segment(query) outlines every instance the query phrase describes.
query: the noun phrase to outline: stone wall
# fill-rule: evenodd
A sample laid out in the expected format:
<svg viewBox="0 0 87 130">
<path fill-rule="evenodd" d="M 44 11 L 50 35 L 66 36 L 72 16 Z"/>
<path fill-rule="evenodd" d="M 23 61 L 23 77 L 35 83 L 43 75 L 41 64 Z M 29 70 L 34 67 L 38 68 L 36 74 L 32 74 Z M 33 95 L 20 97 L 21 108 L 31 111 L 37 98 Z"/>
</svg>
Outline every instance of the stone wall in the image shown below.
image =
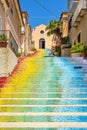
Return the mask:
<svg viewBox="0 0 87 130">
<path fill-rule="evenodd" d="M 13 70 L 17 64 L 18 60 L 14 53 L 8 48 L 0 48 L 0 77 L 7 77 Z"/>
<path fill-rule="evenodd" d="M 71 49 L 69 48 L 63 48 L 70 45 L 68 44 L 62 44 L 61 47 L 61 56 L 66 57 L 71 57 Z"/>
<path fill-rule="evenodd" d="M 66 48 L 67 49 L 62 49 L 61 54 L 61 56 L 68 57 L 72 56 L 71 55 L 70 49 Z"/>
<path fill-rule="evenodd" d="M 73 53 L 72 52 L 71 57 L 81 57 L 81 53 Z"/>
<path fill-rule="evenodd" d="M 81 33 L 81 42 L 85 43 L 83 44 L 87 46 L 87 32 L 86 34 L 87 30 L 87 12 L 82 18 L 80 22 L 78 22 L 78 24 L 77 28 L 73 27 L 71 28 L 69 34 L 71 44 L 72 42 L 73 44 L 76 40 L 77 43 L 77 38 L 79 33 Z"/>
</svg>

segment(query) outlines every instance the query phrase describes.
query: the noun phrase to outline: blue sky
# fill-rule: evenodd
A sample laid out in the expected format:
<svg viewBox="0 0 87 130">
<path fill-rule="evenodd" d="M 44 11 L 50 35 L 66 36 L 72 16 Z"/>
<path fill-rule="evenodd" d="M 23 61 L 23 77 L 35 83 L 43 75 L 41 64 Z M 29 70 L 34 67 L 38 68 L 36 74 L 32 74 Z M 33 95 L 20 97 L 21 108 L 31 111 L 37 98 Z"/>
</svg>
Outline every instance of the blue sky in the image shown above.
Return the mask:
<svg viewBox="0 0 87 130">
<path fill-rule="evenodd" d="M 23 11 L 27 11 L 29 15 L 29 23 L 31 26 L 33 28 L 41 24 L 46 24 L 46 26 L 49 22 L 50 21 L 54 19 L 59 19 L 62 12 L 68 11 L 67 10 L 67 0 L 37 0 L 42 4 L 48 9 L 56 15 L 52 15 L 41 7 L 33 0 L 20 0 L 21 8 Z M 57 15 L 57 18 L 54 16 Z"/>
</svg>

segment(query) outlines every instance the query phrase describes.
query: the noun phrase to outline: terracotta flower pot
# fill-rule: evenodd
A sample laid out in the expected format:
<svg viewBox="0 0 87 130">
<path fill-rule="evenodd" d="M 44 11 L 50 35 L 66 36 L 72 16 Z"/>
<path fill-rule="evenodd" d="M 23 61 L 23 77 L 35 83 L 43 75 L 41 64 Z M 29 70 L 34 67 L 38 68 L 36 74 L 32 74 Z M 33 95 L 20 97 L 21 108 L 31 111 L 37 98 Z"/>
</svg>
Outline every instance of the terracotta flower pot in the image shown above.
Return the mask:
<svg viewBox="0 0 87 130">
<path fill-rule="evenodd" d="M 81 55 L 83 57 L 87 57 L 87 52 L 82 52 Z"/>
<path fill-rule="evenodd" d="M 6 48 L 8 44 L 7 41 L 0 41 L 0 47 L 2 47 Z"/>
</svg>

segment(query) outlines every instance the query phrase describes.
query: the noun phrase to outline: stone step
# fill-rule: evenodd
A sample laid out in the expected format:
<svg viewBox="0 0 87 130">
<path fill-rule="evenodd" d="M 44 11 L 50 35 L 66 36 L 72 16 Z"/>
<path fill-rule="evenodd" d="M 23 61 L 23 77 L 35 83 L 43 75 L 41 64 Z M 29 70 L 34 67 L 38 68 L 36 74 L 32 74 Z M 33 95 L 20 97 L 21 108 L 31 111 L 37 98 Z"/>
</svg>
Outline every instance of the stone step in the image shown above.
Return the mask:
<svg viewBox="0 0 87 130">
<path fill-rule="evenodd" d="M 31 88 L 32 89 L 26 88 L 19 88 L 15 90 L 15 93 L 23 92 L 22 93 L 31 92 L 34 93 L 32 92 L 44 93 L 48 91 L 48 93 L 56 93 L 54 92 L 58 93 L 62 93 L 62 89 L 61 91 L 62 87 L 60 88 L 52 88 L 48 89 L 44 87 L 45 88 L 40 89 L 42 88 L 33 88 L 35 89 Z M 87 92 L 87 88 L 86 87 L 82 87 L 76 88 L 72 87 L 74 88 L 63 88 L 63 93 L 68 93 L 66 92 L 71 93 L 81 93 L 79 92 L 83 93 L 85 92 L 86 93 Z M 11 88 L 5 88 L 1 89 L 1 93 L 0 91 L 1 94 L 6 93 L 11 93 L 9 92 L 13 93 Z M 6 90 L 5 91 L 5 89 L 6 89 Z M 27 89 L 27 90 L 26 91 L 26 89 Z"/>
<path fill-rule="evenodd" d="M 0 116 L 87 116 L 87 112 L 0 112 Z"/>
<path fill-rule="evenodd" d="M 76 107 L 76 106 L 79 107 L 87 107 L 87 104 L 83 105 L 85 104 L 70 104 L 62 105 L 64 104 L 61 104 L 57 105 L 0 105 L 0 107 L 16 107 L 14 108 L 18 107 L 16 108 L 21 107 L 28 107 L 26 108 L 33 107 L 62 107 L 60 106 L 65 107 L 73 107 L 71 106 Z"/>
<path fill-rule="evenodd" d="M 32 100 L 36 101 L 40 101 L 38 100 L 44 101 L 42 100 L 46 101 L 44 100 L 51 100 L 51 101 L 55 100 L 53 101 L 58 100 L 77 100 L 75 101 L 79 100 L 82 101 L 80 100 L 84 101 L 82 100 L 87 100 L 87 98 L 0 98 L 0 101 L 5 100 L 3 101 L 8 100 L 12 100 L 10 101 L 19 100 L 24 101 L 25 100 L 34 101 Z"/>
<path fill-rule="evenodd" d="M 39 116 L 0 116 L 0 122 L 86 122 L 87 120 L 87 116 L 72 116 L 74 115 L 70 116 L 65 116 L 67 115 L 63 116 L 65 115 L 61 116 L 60 115 L 58 116 L 54 116 L 56 115 L 50 116 L 44 116 L 46 115 L 42 116 L 41 115 Z"/>
<path fill-rule="evenodd" d="M 61 97 L 59 100 L 0 100 L 0 105 L 58 105 L 56 104 L 61 105 L 68 105 L 68 104 L 72 105 L 76 104 L 80 105 L 81 104 L 85 104 L 83 105 L 87 104 L 87 100 L 83 99 L 85 100 L 65 100 L 64 98 L 64 101 Z"/>
<path fill-rule="evenodd" d="M 14 122 L 10 123 L 4 122 L 5 123 L 0 123 L 0 128 L 28 128 L 26 129 L 31 128 L 84 128 L 82 129 L 87 128 L 87 123 L 85 122 L 48 122 L 50 123 L 46 122 L 31 122 L 33 123 L 29 122 L 25 122 L 27 123 L 22 122 L 18 122 L 17 124 L 16 122 L 12 123 Z"/>
<path fill-rule="evenodd" d="M 27 87 L 25 86 L 25 88 L 22 86 L 22 87 L 21 86 L 19 87 L 19 85 L 15 87 L 18 87 L 18 88 L 16 88 L 14 87 L 16 93 L 18 91 L 18 92 L 21 92 L 22 90 L 26 90 L 26 89 L 30 91 L 35 91 L 33 90 L 34 89 L 38 91 L 39 90 L 45 91 L 45 89 L 48 89 L 50 93 L 51 90 L 56 90 L 56 93 L 57 91 L 61 91 L 62 86 L 60 86 L 57 84 L 57 87 L 56 86 L 50 86 L 50 88 L 47 88 L 46 84 L 45 86 L 42 85 L 42 89 L 41 86 L 38 85 L 38 86 L 36 86 L 36 89 L 35 86 L 32 85 L 32 86 L 27 86 Z M 87 87 L 84 87 L 84 84 L 83 84 L 83 87 L 79 87 L 79 86 L 78 87 L 73 87 L 71 86 L 71 87 L 65 87 L 63 86 L 63 88 L 64 90 L 84 90 L 84 89 L 87 90 Z M 6 90 L 12 90 L 12 88 L 13 86 L 9 86 L 7 88 L 0 88 L 1 90 L 5 90 L 6 89 Z M 71 84 L 72 85 L 72 84 Z M 20 91 L 19 91 L 20 90 Z M 26 91 L 25 91 L 26 92 Z"/>
<path fill-rule="evenodd" d="M 40 94 L 6 94 L 2 93 L 4 94 L 0 95 L 1 98 L 10 98 L 8 97 L 17 98 L 33 98 L 31 97 L 36 98 L 37 98 L 38 95 L 38 98 L 52 98 L 50 99 L 54 98 L 58 98 L 58 97 L 62 98 L 60 97 L 65 98 L 85 98 L 83 99 L 87 98 L 87 94 L 44 94 L 46 93 Z"/>
<path fill-rule="evenodd" d="M 0 95 L 5 94 L 43 94 L 43 92 L 2 92 L 4 93 L 0 93 Z M 80 92 L 76 91 L 78 92 L 45 92 L 45 94 L 87 94 L 87 92 Z"/>
<path fill-rule="evenodd" d="M 62 106 L 50 107 L 39 107 L 39 105 L 36 107 L 0 107 L 0 112 L 87 112 L 87 106 L 79 106 L 81 107 L 77 106 L 64 106 L 66 107 Z"/>
</svg>

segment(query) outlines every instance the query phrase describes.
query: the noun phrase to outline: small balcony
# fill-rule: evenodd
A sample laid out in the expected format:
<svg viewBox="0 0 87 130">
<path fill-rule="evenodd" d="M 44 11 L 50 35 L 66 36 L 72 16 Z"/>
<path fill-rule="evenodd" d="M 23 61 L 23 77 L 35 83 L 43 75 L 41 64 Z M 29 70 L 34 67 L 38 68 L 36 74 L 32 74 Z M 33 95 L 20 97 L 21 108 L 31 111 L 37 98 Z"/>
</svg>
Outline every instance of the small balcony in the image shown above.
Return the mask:
<svg viewBox="0 0 87 130">
<path fill-rule="evenodd" d="M 12 34 L 9 30 L 0 30 L 0 37 L 3 44 L 4 44 L 3 41 L 5 40 L 7 44 L 8 42 L 8 45 L 7 45 L 10 49 L 11 47 L 11 49 L 14 53 L 18 52 L 18 46 Z"/>
<path fill-rule="evenodd" d="M 86 13 L 87 9 L 87 0 L 79 0 L 77 7 L 73 15 L 71 23 L 72 26 L 77 27 L 78 25 L 78 24 L 85 13 Z"/>
</svg>

